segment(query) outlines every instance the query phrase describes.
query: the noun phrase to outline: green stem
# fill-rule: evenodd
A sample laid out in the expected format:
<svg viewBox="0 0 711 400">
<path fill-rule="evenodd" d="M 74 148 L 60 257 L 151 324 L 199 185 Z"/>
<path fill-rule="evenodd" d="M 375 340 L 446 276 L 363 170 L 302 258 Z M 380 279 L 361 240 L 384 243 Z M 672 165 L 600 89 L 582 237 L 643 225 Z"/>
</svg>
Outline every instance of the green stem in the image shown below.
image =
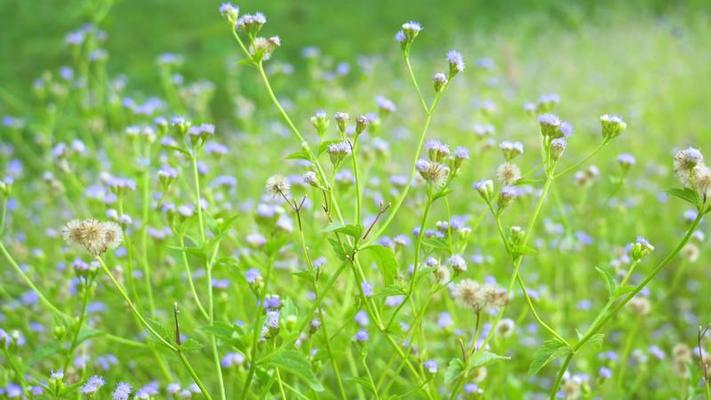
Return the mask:
<svg viewBox="0 0 711 400">
<path fill-rule="evenodd" d="M 19 266 L 10 254 L 3 243 L 0 240 L 0 250 L 6 258 L 11 265 L 22 278 L 25 282 L 38 296 L 41 302 L 54 313 L 60 316 L 66 317 L 65 313 L 61 311 L 48 300 L 32 281 Z"/>
<path fill-rule="evenodd" d="M 567 167 L 553 177 L 557 178 L 560 177 L 578 168 L 592 158 L 606 146 L 609 142 L 604 140 L 601 144 L 590 153 L 582 159 Z"/>
<path fill-rule="evenodd" d="M 202 314 L 206 320 L 209 320 L 209 315 L 203 306 L 197 293 L 192 274 L 185 247 L 184 235 L 180 233 L 179 238 L 179 242 L 181 247 L 181 251 L 183 262 L 189 285 L 197 306 L 199 310 Z"/>
<path fill-rule="evenodd" d="M 422 218 L 420 224 L 418 234 L 416 239 L 413 271 L 408 290 L 403 300 L 394 311 L 386 327 L 386 329 L 390 328 L 398 314 L 410 298 L 415 288 L 416 281 L 419 264 L 419 256 L 424 235 L 425 227 L 428 218 L 432 203 L 432 197 L 430 193 L 430 189 L 428 188 L 427 198 Z"/>
<path fill-rule="evenodd" d="M 699 211 L 696 218 L 688 229 L 686 234 L 674 249 L 656 265 L 654 269 L 646 276 L 644 280 L 637 285 L 634 290 L 627 295 L 623 300 L 619 302 L 601 318 L 595 318 L 598 322 L 592 325 L 588 331 L 578 343 L 572 347 L 571 351 L 566 358 L 563 365 L 559 371 L 558 376 L 551 390 L 551 399 L 554 400 L 557 391 L 566 368 L 577 351 L 581 348 L 598 333 L 607 322 L 611 319 L 635 296 L 647 286 L 654 278 L 681 250 L 689 240 L 700 223 L 706 212 Z"/>
<path fill-rule="evenodd" d="M 141 238 L 141 248 L 144 271 L 144 281 L 147 291 L 151 317 L 155 317 L 155 304 L 151 281 L 151 268 L 148 259 L 148 248 L 147 244 L 148 240 L 147 228 L 150 215 L 149 213 L 150 205 L 150 171 L 151 149 L 150 143 L 146 143 L 144 157 L 146 159 L 147 163 L 143 172 L 143 202 L 142 215 Z"/>
</svg>

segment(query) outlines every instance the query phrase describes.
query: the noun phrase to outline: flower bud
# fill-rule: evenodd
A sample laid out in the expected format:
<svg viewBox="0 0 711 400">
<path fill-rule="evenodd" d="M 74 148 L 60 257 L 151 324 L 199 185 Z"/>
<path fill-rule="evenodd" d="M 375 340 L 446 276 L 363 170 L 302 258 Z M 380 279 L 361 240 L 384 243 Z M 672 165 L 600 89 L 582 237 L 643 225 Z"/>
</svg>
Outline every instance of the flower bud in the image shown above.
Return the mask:
<svg viewBox="0 0 711 400">
<path fill-rule="evenodd" d="M 618 136 L 625 130 L 627 126 L 625 122 L 618 116 L 605 114 L 600 117 L 602 132 L 603 139 L 606 141 L 610 140 Z"/>
<path fill-rule="evenodd" d="M 228 22 L 232 25 L 234 25 L 239 16 L 239 7 L 235 6 L 230 3 L 224 3 L 219 7 L 219 11 L 222 16 L 226 18 Z"/>
<path fill-rule="evenodd" d="M 560 130 L 561 124 L 562 124 L 560 120 L 556 115 L 552 114 L 543 114 L 538 117 L 538 121 L 540 126 L 541 133 L 544 137 L 553 138 L 557 138 L 563 136 Z"/>
<path fill-rule="evenodd" d="M 370 121 L 368 117 L 364 115 L 360 115 L 356 120 L 356 134 L 360 134 L 367 128 L 370 123 Z"/>
<path fill-rule="evenodd" d="M 630 245 L 629 253 L 633 260 L 638 261 L 640 260 L 649 254 L 654 250 L 654 246 L 652 246 L 646 239 L 639 237 L 636 242 Z"/>
<path fill-rule="evenodd" d="M 507 186 L 503 188 L 499 194 L 497 202 L 497 206 L 499 211 L 503 210 L 510 205 L 514 201 L 517 196 L 516 190 L 512 187 Z"/>
<path fill-rule="evenodd" d="M 345 133 L 347 124 L 350 120 L 350 117 L 348 113 L 342 112 L 339 112 L 335 113 L 334 118 L 337 124 L 338 128 L 341 133 Z"/>
<path fill-rule="evenodd" d="M 311 117 L 310 121 L 312 125 L 317 131 L 318 134 L 321 138 L 325 134 L 330 124 L 327 114 L 323 111 L 318 111 Z"/>
<path fill-rule="evenodd" d="M 519 226 L 512 226 L 510 229 L 510 235 L 511 241 L 514 245 L 518 245 L 521 244 L 525 236 L 525 232 L 524 229 Z"/>
<path fill-rule="evenodd" d="M 494 193 L 494 184 L 492 180 L 484 180 L 474 183 L 473 187 L 481 196 L 487 203 L 490 202 L 492 197 Z"/>
<path fill-rule="evenodd" d="M 567 146 L 567 140 L 563 137 L 557 138 L 551 141 L 550 148 L 550 153 L 552 160 L 556 161 L 560 159 L 565 150 Z"/>
<path fill-rule="evenodd" d="M 460 72 L 464 70 L 465 65 L 463 59 L 463 58 L 459 52 L 454 50 L 452 50 L 447 53 L 447 59 L 449 66 L 449 77 L 450 79 Z"/>
<path fill-rule="evenodd" d="M 447 77 L 444 73 L 439 72 L 433 75 L 433 85 L 435 92 L 439 92 L 446 86 L 448 82 L 448 78 Z"/>
</svg>

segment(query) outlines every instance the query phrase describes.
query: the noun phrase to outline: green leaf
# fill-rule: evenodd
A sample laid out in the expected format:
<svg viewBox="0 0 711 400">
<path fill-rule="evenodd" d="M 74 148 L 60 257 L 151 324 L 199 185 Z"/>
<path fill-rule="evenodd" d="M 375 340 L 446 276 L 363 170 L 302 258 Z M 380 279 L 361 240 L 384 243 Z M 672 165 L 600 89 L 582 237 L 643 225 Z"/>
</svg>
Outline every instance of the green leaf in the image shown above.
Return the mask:
<svg viewBox="0 0 711 400">
<path fill-rule="evenodd" d="M 422 243 L 424 246 L 429 248 L 443 250 L 449 251 L 449 246 L 446 240 L 440 238 L 436 238 L 432 237 L 433 238 L 425 238 Z"/>
<path fill-rule="evenodd" d="M 299 159 L 303 160 L 310 161 L 310 158 L 307 153 L 303 150 L 298 151 L 290 154 L 285 157 L 287 159 Z"/>
<path fill-rule="evenodd" d="M 618 287 L 618 284 L 614 277 L 612 273 L 609 269 L 601 267 L 595 267 L 596 270 L 602 275 L 605 280 L 608 290 L 609 295 L 612 299 Z"/>
<path fill-rule="evenodd" d="M 189 338 L 179 346 L 179 349 L 184 352 L 187 352 L 196 351 L 200 350 L 203 346 L 201 343 L 196 340 L 192 338 Z"/>
<path fill-rule="evenodd" d="M 459 376 L 463 373 L 465 366 L 464 362 L 460 358 L 455 358 L 450 361 L 447 368 L 445 372 L 445 384 L 450 384 L 457 380 Z"/>
<path fill-rule="evenodd" d="M 570 348 L 563 343 L 554 339 L 546 340 L 540 348 L 536 350 L 533 356 L 533 360 L 529 368 L 528 373 L 530 375 L 535 375 L 545 366 L 552 361 L 566 355 L 570 352 Z"/>
<path fill-rule="evenodd" d="M 452 192 L 453 192 L 453 189 L 444 189 L 435 194 L 432 199 L 433 202 L 448 195 Z"/>
<path fill-rule="evenodd" d="M 625 286 L 621 286 L 617 287 L 613 295 L 614 298 L 618 298 L 632 292 L 636 290 L 636 286 L 632 285 L 623 285 Z"/>
<path fill-rule="evenodd" d="M 340 233 L 359 239 L 363 232 L 364 227 L 361 225 L 352 224 L 344 225 L 337 223 L 333 223 L 322 229 L 322 232 L 329 233 L 331 232 L 336 233 Z"/>
<path fill-rule="evenodd" d="M 147 321 L 156 333 L 162 338 L 169 343 L 174 343 L 175 335 L 170 331 L 162 324 L 157 320 L 151 319 L 147 319 Z M 161 341 L 156 338 L 151 333 L 147 332 L 149 340 L 162 346 L 166 345 Z"/>
<path fill-rule="evenodd" d="M 100 336 L 105 334 L 105 332 L 85 326 L 83 326 L 80 330 L 78 335 L 77 338 L 76 345 L 77 345 L 85 341 L 94 337 Z"/>
<path fill-rule="evenodd" d="M 688 188 L 674 188 L 666 191 L 666 193 L 672 196 L 677 197 L 692 204 L 693 205 L 698 208 L 699 202 L 700 204 L 700 199 L 697 192 L 692 189 Z"/>
<path fill-rule="evenodd" d="M 53 355 L 61 352 L 65 350 L 61 343 L 62 342 L 50 342 L 38 348 L 33 350 L 31 354 L 24 364 L 25 368 L 29 367 L 39 362 L 47 359 Z"/>
<path fill-rule="evenodd" d="M 313 390 L 317 392 L 323 392 L 324 388 L 318 380 L 312 370 L 309 362 L 305 356 L 300 352 L 291 350 L 281 350 L 270 355 L 262 361 L 268 368 L 279 368 L 280 370 L 287 371 L 303 379 L 309 386 Z"/>
<path fill-rule="evenodd" d="M 384 283 L 387 287 L 392 284 L 397 272 L 397 262 L 394 254 L 391 248 L 379 245 L 364 247 L 363 251 L 372 256 L 383 278 Z"/>
<path fill-rule="evenodd" d="M 603 333 L 599 333 L 594 335 L 589 339 L 585 345 L 586 346 L 591 346 L 596 349 L 600 349 L 599 348 L 602 344 L 605 336 Z"/>
<path fill-rule="evenodd" d="M 509 360 L 511 357 L 502 356 L 491 352 L 485 351 L 477 351 L 474 355 L 469 362 L 469 368 L 477 368 L 485 366 L 497 361 L 504 360 Z"/>
<path fill-rule="evenodd" d="M 518 245 L 520 246 L 515 246 L 512 250 L 512 252 L 516 255 L 533 255 L 537 254 L 537 249 L 534 248 L 530 246 L 525 245 L 527 246 Z"/>
<path fill-rule="evenodd" d="M 349 261 L 348 257 L 348 253 L 346 249 L 344 249 L 343 245 L 336 240 L 337 239 L 329 238 L 328 240 L 334 252 L 339 258 L 342 261 L 348 262 Z"/>
</svg>

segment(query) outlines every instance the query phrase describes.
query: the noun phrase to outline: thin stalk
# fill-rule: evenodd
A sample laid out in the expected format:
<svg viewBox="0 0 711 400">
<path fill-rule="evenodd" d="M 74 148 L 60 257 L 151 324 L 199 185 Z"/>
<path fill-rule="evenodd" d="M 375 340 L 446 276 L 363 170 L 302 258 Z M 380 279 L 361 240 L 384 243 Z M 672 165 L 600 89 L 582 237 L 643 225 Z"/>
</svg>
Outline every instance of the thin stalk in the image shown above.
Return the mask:
<svg viewBox="0 0 711 400">
<path fill-rule="evenodd" d="M 386 327 L 386 329 L 390 328 L 398 314 L 405 304 L 410 298 L 413 292 L 416 281 L 419 263 L 419 256 L 424 235 L 425 227 L 428 218 L 432 203 L 432 197 L 430 193 L 430 189 L 428 188 L 427 198 L 422 218 L 420 224 L 418 234 L 416 239 L 413 271 L 408 290 L 404 299 L 394 311 Z"/>
<path fill-rule="evenodd" d="M 147 230 L 148 220 L 150 216 L 149 212 L 150 206 L 150 171 L 151 149 L 150 143 L 146 143 L 144 157 L 147 163 L 143 172 L 143 201 L 141 235 L 141 249 L 144 272 L 144 281 L 146 288 L 150 310 L 150 314 L 153 318 L 155 315 L 155 304 L 151 281 L 151 267 L 148 258 L 148 245 L 147 247 L 148 237 Z"/>
<path fill-rule="evenodd" d="M 42 303 L 53 312 L 58 315 L 66 317 L 65 313 L 61 311 L 48 300 L 32 281 L 19 266 L 14 259 L 10 254 L 3 243 L 0 240 L 0 250 L 6 258 L 11 265 L 22 278 L 29 287 L 35 292 Z"/>
<path fill-rule="evenodd" d="M 610 310 L 602 317 L 596 319 L 598 322 L 592 325 L 588 331 L 578 343 L 572 347 L 571 351 L 567 356 L 559 372 L 550 394 L 552 400 L 554 400 L 563 375 L 566 369 L 576 352 L 581 348 L 598 333 L 607 322 L 611 319 L 635 296 L 647 286 L 654 278 L 681 250 L 689 240 L 700 223 L 705 213 L 700 211 L 682 239 L 674 249 L 656 265 L 654 269 L 621 301 Z"/>
<path fill-rule="evenodd" d="M 183 262 L 189 285 L 191 291 L 195 300 L 197 306 L 199 310 L 206 320 L 209 320 L 209 314 L 205 309 L 197 293 L 192 274 L 191 270 L 190 265 L 187 258 L 187 254 L 185 250 L 185 244 L 184 235 L 180 233 L 179 238 L 179 242 L 182 250 L 181 251 Z"/>
</svg>

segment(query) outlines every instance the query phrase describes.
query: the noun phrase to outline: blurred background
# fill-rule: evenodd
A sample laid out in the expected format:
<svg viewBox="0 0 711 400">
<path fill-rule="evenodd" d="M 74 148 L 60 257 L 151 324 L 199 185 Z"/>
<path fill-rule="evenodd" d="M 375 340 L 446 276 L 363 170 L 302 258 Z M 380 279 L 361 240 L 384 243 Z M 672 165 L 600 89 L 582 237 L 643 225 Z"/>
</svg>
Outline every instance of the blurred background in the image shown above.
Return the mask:
<svg viewBox="0 0 711 400">
<path fill-rule="evenodd" d="M 557 49 L 574 39 L 574 52 L 589 49 L 602 52 L 621 44 L 611 41 L 610 32 L 629 40 L 641 54 L 645 47 L 659 45 L 653 40 L 656 35 L 676 38 L 678 44 L 696 38 L 708 38 L 711 3 L 707 0 L 669 1 L 661 0 L 629 0 L 567 1 L 545 0 L 453 0 L 423 1 L 399 0 L 306 0 L 302 1 L 282 0 L 257 1 L 245 0 L 238 4 L 245 12 L 262 11 L 269 19 L 267 32 L 281 35 L 282 43 L 278 58 L 298 64 L 302 48 L 314 45 L 337 60 L 352 63 L 362 54 L 399 55 L 392 37 L 403 21 L 413 19 L 422 23 L 427 32 L 418 42 L 418 53 L 441 52 L 453 43 L 463 47 L 466 55 L 476 51 L 494 56 L 506 55 L 519 62 L 552 61 L 571 54 L 558 53 Z M 24 1 L 0 0 L 0 59 L 0 89 L 26 99 L 32 81 L 43 72 L 70 63 L 71 58 L 63 43 L 67 33 L 92 20 L 109 34 L 105 46 L 110 55 L 108 72 L 127 74 L 133 87 L 148 90 L 159 90 L 155 61 L 158 55 L 165 52 L 181 53 L 186 57 L 184 73 L 188 79 L 204 77 L 214 80 L 225 79 L 225 59 L 238 53 L 217 12 L 220 0 L 119 0 L 115 1 L 59 0 Z M 675 57 L 665 49 L 654 56 Z M 707 57 L 710 48 L 704 46 L 704 54 L 694 55 Z"/>
</svg>

